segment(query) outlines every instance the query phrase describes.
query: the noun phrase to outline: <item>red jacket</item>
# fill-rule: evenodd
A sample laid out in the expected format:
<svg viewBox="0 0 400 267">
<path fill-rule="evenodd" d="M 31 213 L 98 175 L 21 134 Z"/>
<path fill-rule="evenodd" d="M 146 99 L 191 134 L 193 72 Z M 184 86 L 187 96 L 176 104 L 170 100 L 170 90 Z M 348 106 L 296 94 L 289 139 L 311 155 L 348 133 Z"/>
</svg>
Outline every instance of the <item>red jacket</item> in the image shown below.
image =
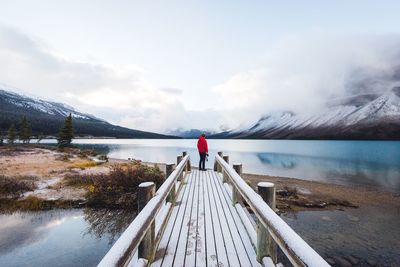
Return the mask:
<svg viewBox="0 0 400 267">
<path fill-rule="evenodd" d="M 198 138 L 197 147 L 199 152 L 202 153 L 208 153 L 208 145 L 206 140 L 205 137 L 201 136 L 200 136 L 199 140 Z"/>
</svg>

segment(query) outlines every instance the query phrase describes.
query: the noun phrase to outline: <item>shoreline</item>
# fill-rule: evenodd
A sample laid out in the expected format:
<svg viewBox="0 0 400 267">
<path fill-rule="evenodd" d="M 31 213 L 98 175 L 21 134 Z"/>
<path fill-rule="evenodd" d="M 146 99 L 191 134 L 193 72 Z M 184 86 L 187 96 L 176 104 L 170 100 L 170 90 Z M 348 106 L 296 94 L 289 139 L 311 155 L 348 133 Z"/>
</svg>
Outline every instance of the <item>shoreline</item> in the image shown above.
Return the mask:
<svg viewBox="0 0 400 267">
<path fill-rule="evenodd" d="M 22 176 L 33 177 L 37 189 L 26 192 L 16 200 L 23 200 L 29 197 L 35 197 L 43 200 L 62 204 L 53 206 L 65 207 L 65 203 L 84 203 L 87 188 L 66 185 L 64 181 L 65 175 L 76 174 L 88 176 L 103 173 L 108 173 L 112 165 L 133 162 L 130 160 L 109 158 L 107 162 L 99 162 L 94 155 L 90 155 L 90 151 L 86 151 L 78 148 L 69 149 L 62 153 L 54 147 L 28 145 L 30 146 L 0 147 L 0 167 L 4 176 L 17 178 Z M 346 208 L 354 208 L 373 205 L 390 206 L 400 209 L 400 194 L 395 193 L 365 186 L 347 186 L 294 178 L 245 173 L 241 176 L 256 190 L 257 182 L 266 181 L 275 183 L 277 195 L 277 212 L 324 210 L 342 210 Z M 157 166 L 165 173 L 165 163 L 144 162 L 139 160 L 143 164 L 149 166 Z"/>
</svg>

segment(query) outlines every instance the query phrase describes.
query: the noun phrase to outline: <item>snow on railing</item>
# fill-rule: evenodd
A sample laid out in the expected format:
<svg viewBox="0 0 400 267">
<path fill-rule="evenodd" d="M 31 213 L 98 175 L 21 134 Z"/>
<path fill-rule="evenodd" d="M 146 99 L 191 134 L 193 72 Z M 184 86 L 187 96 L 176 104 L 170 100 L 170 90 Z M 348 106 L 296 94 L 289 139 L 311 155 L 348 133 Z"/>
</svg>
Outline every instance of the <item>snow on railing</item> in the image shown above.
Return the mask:
<svg viewBox="0 0 400 267">
<path fill-rule="evenodd" d="M 154 196 L 138 214 L 136 217 L 111 248 L 98 265 L 100 267 L 127 266 L 137 250 L 141 242 L 150 228 L 160 210 L 166 202 L 167 197 L 170 193 L 171 189 L 175 189 L 175 185 L 177 180 L 186 169 L 189 162 L 189 156 L 184 153 L 185 156 L 181 159 L 179 158 L 180 162 L 160 187 Z"/>
<path fill-rule="evenodd" d="M 220 155 L 222 154 L 216 156 L 216 162 L 219 166 L 223 173 L 229 177 L 233 186 L 247 202 L 255 214 L 259 221 L 268 231 L 274 240 L 285 254 L 290 261 L 295 266 L 313 266 L 318 267 L 331 266 L 314 250 L 284 221 L 270 208 L 260 195 L 255 192 L 240 176 Z"/>
</svg>

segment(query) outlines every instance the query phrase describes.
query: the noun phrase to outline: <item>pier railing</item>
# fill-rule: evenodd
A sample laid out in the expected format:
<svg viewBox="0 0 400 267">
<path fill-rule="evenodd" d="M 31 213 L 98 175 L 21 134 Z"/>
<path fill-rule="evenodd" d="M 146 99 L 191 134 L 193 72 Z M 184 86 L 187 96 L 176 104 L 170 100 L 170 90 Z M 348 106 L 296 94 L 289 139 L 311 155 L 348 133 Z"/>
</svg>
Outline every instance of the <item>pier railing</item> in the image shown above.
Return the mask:
<svg viewBox="0 0 400 267">
<path fill-rule="evenodd" d="M 155 249 L 159 242 L 171 210 L 174 205 L 175 198 L 183 183 L 185 172 L 190 171 L 191 166 L 189 157 L 185 151 L 183 155 L 177 157 L 177 165 L 174 170 L 174 164 L 166 164 L 166 180 L 155 193 L 155 184 L 152 182 L 146 182 L 139 185 L 138 192 L 138 213 L 136 217 L 104 257 L 98 265 L 102 267 L 125 266 L 130 265 L 135 255 L 138 257 L 132 265 L 137 266 L 147 266 L 154 258 Z"/>
<path fill-rule="evenodd" d="M 264 182 L 258 184 L 258 195 L 242 178 L 242 164 L 234 164 L 232 168 L 229 164 L 229 156 L 222 156 L 222 152 L 218 152 L 214 166 L 214 170 L 222 173 L 222 177 L 225 186 L 231 196 L 232 202 L 241 218 L 256 250 L 258 261 L 263 263 L 264 266 L 274 266 L 277 262 L 277 245 L 279 247 L 294 266 L 313 266 L 318 267 L 331 266 L 315 251 L 285 222 L 275 213 L 275 184 Z M 257 218 L 257 222 L 254 222 L 243 205 L 245 200 Z"/>
</svg>

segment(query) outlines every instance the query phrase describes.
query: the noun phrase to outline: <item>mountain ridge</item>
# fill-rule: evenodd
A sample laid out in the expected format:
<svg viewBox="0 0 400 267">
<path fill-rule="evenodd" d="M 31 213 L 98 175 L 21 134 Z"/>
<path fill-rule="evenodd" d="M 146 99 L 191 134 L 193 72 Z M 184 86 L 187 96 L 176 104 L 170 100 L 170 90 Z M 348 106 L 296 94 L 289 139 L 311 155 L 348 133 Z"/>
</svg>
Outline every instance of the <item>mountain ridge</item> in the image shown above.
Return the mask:
<svg viewBox="0 0 400 267">
<path fill-rule="evenodd" d="M 90 114 L 80 112 L 71 106 L 58 102 L 46 100 L 36 97 L 29 96 L 12 91 L 4 85 L 0 85 L 0 130 L 4 135 L 12 123 L 17 126 L 23 116 L 26 116 L 32 125 L 32 134 L 37 135 L 41 134 L 45 135 L 56 136 L 59 130 L 63 124 L 66 116 L 71 113 L 74 123 L 75 133 L 77 137 L 99 137 L 122 138 L 177 138 L 179 137 L 131 129 L 111 124 L 104 120 Z"/>
<path fill-rule="evenodd" d="M 297 114 L 291 111 L 282 111 L 267 114 L 259 119 L 255 124 L 246 129 L 236 129 L 212 135 L 210 138 L 227 138 L 250 139 L 334 139 L 391 140 L 400 140 L 400 87 L 397 86 L 380 95 L 370 94 L 362 94 L 337 100 L 338 103 L 329 105 L 326 109 L 319 114 Z"/>
</svg>

